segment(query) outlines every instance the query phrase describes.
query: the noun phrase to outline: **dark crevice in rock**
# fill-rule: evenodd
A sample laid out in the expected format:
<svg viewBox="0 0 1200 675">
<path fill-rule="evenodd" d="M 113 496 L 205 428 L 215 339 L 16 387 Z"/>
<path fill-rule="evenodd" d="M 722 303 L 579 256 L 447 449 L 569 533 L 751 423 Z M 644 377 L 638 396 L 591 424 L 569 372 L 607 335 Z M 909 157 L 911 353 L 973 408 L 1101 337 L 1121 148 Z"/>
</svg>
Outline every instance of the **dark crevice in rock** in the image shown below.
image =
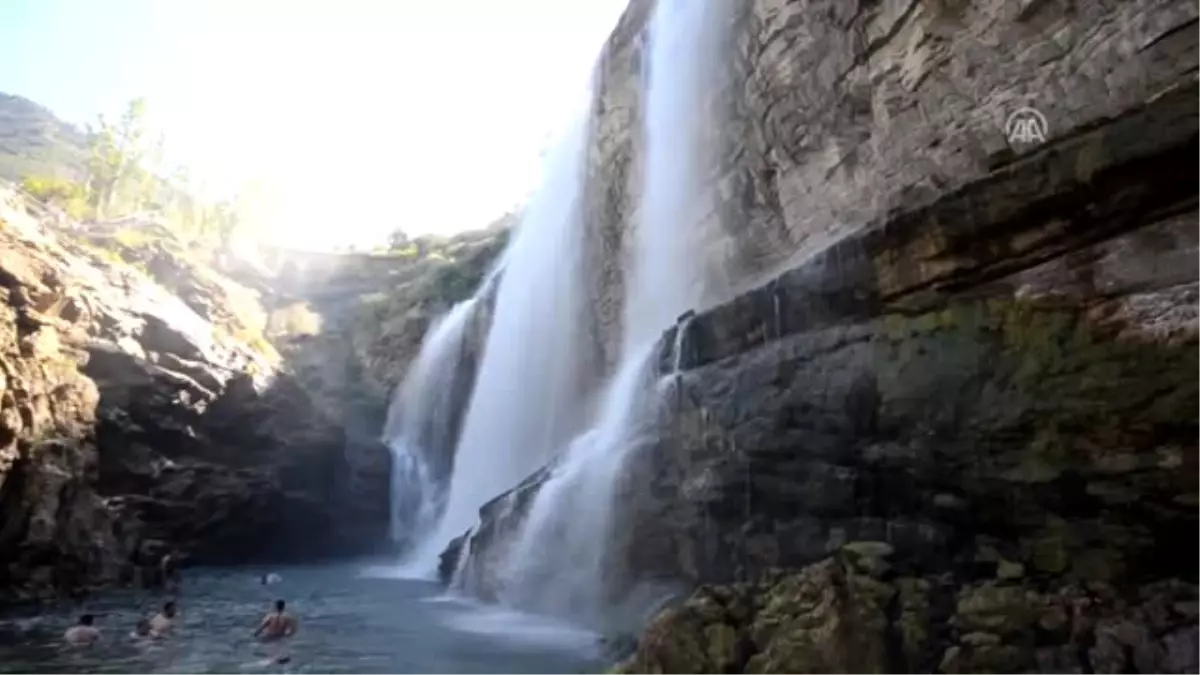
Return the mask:
<svg viewBox="0 0 1200 675">
<path fill-rule="evenodd" d="M 856 54 L 852 66 L 838 76 L 833 84 L 832 90 L 838 91 L 851 73 L 868 63 L 875 54 L 894 39 L 908 23 L 921 5 L 921 0 L 910 0 L 895 20 L 881 36 L 872 41 L 868 42 L 863 50 Z"/>
</svg>

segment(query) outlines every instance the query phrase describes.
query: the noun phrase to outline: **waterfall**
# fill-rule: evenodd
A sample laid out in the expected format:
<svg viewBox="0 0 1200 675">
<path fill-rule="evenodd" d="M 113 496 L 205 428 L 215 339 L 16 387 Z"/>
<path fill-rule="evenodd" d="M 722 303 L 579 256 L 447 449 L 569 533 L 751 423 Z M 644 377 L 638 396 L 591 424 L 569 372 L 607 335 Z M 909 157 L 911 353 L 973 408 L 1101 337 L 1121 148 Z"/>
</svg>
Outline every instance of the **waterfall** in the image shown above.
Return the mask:
<svg viewBox="0 0 1200 675">
<path fill-rule="evenodd" d="M 444 507 L 446 484 L 453 467 L 453 457 L 464 387 L 469 387 L 470 369 L 463 364 L 469 331 L 479 300 L 473 297 L 456 305 L 429 328 L 419 353 L 392 397 L 383 439 L 393 455 L 391 490 L 391 539 L 399 544 L 422 541 L 436 524 Z"/>
<path fill-rule="evenodd" d="M 656 3 L 650 27 L 646 93 L 644 185 L 639 222 L 635 232 L 633 268 L 625 302 L 625 350 L 656 339 L 685 311 L 700 309 L 726 293 L 724 277 L 719 273 L 714 244 L 725 237 L 704 191 L 715 163 L 715 150 L 709 140 L 723 121 L 714 117 L 707 99 L 712 93 L 721 61 L 722 17 L 719 11 L 731 4 L 710 0 L 661 0 Z"/>
<path fill-rule="evenodd" d="M 632 269 L 626 291 L 621 363 L 604 396 L 596 424 L 575 438 L 536 495 L 506 566 L 504 600 L 532 609 L 571 616 L 593 623 L 602 617 L 610 601 L 604 573 L 612 564 L 614 494 L 627 455 L 644 443 L 662 390 L 654 381 L 658 338 L 677 318 L 712 301 L 722 288 L 713 284 L 713 241 L 723 236 L 714 217 L 700 205 L 714 156 L 704 137 L 715 121 L 702 115 L 717 65 L 720 22 L 713 3 L 701 0 L 659 0 L 652 20 L 646 122 L 646 165 L 641 218 L 634 231 Z M 680 339 L 687 325 L 680 324 Z"/>
<path fill-rule="evenodd" d="M 649 29 L 642 204 L 626 240 L 632 263 L 625 277 L 621 351 L 616 372 L 603 390 L 596 411 L 589 410 L 592 343 L 587 331 L 587 289 L 584 276 L 584 223 L 581 212 L 589 121 L 586 117 L 572 127 L 558 147 L 539 190 L 504 255 L 504 271 L 496 291 L 489 330 L 461 428 L 445 498 L 433 500 L 431 513 L 440 520 L 419 551 L 417 565 L 433 570 L 445 545 L 476 524 L 480 507 L 548 465 L 522 513 L 500 514 L 515 529 L 496 561 L 500 601 L 596 623 L 614 599 L 606 577 L 621 552 L 612 547 L 616 492 L 628 454 L 653 441 L 656 407 L 668 388 L 656 380 L 660 335 L 675 322 L 724 298 L 730 291 L 715 254 L 723 234 L 712 202 L 716 150 L 709 141 L 721 124 L 708 100 L 720 71 L 724 18 L 718 13 L 735 5 L 715 0 L 657 0 Z M 468 557 L 476 553 L 466 542 L 454 574 L 458 584 L 469 580 Z M 680 323 L 676 359 L 679 367 L 686 324 Z"/>
<path fill-rule="evenodd" d="M 597 424 L 573 439 L 564 456 L 535 496 L 504 570 L 503 600 L 511 604 L 544 613 L 592 618 L 600 615 L 606 603 L 605 590 L 599 582 L 607 564 L 606 547 L 613 512 L 609 506 L 625 451 L 644 439 L 644 415 L 655 403 L 653 399 L 654 343 L 649 344 L 624 360 L 601 405 Z"/>
<path fill-rule="evenodd" d="M 475 523 L 479 506 L 513 486 L 546 463 L 579 427 L 583 395 L 583 376 L 588 366 L 585 327 L 585 290 L 583 274 L 583 234 L 580 219 L 580 201 L 588 128 L 586 115 L 570 127 L 552 157 L 544 183 L 527 210 L 504 257 L 505 271 L 499 283 L 491 325 L 459 441 L 445 511 L 435 535 L 429 538 L 420 556 L 431 569 L 445 544 Z"/>
</svg>

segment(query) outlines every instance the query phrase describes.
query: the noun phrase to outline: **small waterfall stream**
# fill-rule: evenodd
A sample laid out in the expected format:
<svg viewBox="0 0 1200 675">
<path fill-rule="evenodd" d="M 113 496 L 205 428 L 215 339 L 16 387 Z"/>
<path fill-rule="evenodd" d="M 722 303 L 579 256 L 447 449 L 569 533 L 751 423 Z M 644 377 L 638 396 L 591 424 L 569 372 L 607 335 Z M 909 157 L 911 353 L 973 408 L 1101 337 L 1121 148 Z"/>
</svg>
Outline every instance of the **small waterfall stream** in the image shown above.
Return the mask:
<svg viewBox="0 0 1200 675">
<path fill-rule="evenodd" d="M 602 401 L 598 422 L 573 440 L 534 499 L 501 575 L 505 578 L 503 599 L 516 606 L 559 616 L 594 617 L 601 615 L 606 602 L 601 580 L 605 571 L 607 535 L 612 526 L 610 502 L 625 453 L 643 440 L 644 422 L 654 405 L 655 343 L 649 343 L 625 360 Z"/>
<path fill-rule="evenodd" d="M 472 374 L 464 371 L 463 361 L 470 327 L 479 303 L 478 297 L 473 297 L 456 305 L 429 328 L 418 355 L 394 393 L 383 438 L 392 452 L 391 517 L 391 537 L 394 542 L 411 545 L 424 539 L 437 524 L 445 505 L 445 491 L 453 466 L 453 451 L 457 439 L 458 421 L 455 408 L 461 403 L 455 400 L 470 383 L 463 380 Z"/>
</svg>

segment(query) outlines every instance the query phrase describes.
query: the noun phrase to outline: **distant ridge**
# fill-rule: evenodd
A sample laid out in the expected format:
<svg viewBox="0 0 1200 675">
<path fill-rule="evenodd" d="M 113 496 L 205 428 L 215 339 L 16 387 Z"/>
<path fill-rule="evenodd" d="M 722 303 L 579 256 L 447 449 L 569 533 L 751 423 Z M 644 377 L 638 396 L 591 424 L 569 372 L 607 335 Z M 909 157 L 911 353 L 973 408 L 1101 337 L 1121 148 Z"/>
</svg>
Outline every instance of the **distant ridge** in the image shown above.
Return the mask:
<svg viewBox="0 0 1200 675">
<path fill-rule="evenodd" d="M 80 180 L 84 178 L 84 164 L 88 155 L 87 133 L 60 119 L 46 107 L 23 97 L 0 92 L 0 178 L 17 181 L 28 175 L 55 175 Z"/>
</svg>

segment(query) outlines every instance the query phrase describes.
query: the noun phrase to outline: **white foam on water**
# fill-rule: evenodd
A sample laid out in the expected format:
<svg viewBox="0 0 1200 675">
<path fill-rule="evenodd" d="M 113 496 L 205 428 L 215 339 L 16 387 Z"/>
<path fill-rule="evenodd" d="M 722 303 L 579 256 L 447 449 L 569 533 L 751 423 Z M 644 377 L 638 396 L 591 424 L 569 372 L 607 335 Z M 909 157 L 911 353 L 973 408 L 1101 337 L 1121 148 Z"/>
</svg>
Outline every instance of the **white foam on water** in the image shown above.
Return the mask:
<svg viewBox="0 0 1200 675">
<path fill-rule="evenodd" d="M 556 649 L 579 653 L 596 649 L 601 636 L 597 633 L 555 619 L 496 606 L 489 606 L 463 602 L 456 611 L 447 612 L 442 619 L 443 625 L 457 631 L 489 637 L 505 643 L 543 649 Z"/>
</svg>

